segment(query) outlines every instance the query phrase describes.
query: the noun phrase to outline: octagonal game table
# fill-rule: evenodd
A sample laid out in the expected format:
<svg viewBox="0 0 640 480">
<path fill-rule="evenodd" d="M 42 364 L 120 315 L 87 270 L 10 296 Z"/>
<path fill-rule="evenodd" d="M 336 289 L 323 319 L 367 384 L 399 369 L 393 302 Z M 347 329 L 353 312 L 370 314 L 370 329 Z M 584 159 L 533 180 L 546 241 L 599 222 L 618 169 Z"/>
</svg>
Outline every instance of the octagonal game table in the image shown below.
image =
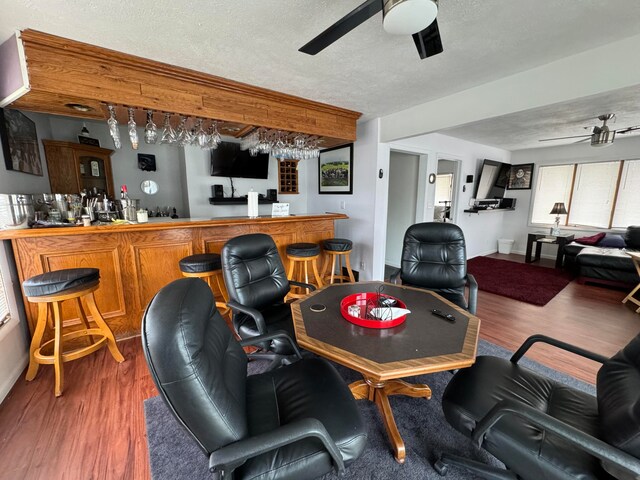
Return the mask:
<svg viewBox="0 0 640 480">
<path fill-rule="evenodd" d="M 377 404 L 397 461 L 402 464 L 405 459 L 405 446 L 394 419 L 388 395 L 403 395 L 431 399 L 431 391 L 428 385 L 407 383 L 400 378 L 467 367 L 475 362 L 480 320 L 459 307 L 430 291 L 382 282 L 364 282 L 360 283 L 328 285 L 293 303 L 292 312 L 296 338 L 301 347 L 361 373 L 364 379 L 348 385 L 355 399 L 367 399 Z M 382 286 L 382 295 L 391 296 L 403 301 L 411 312 L 404 323 L 392 328 L 378 329 L 361 327 L 345 320 L 340 311 L 340 303 L 343 298 L 354 293 L 375 292 Z M 455 315 L 454 323 L 432 314 L 433 308 Z M 323 305 L 327 308 L 320 312 L 313 311 L 310 306 Z"/>
</svg>

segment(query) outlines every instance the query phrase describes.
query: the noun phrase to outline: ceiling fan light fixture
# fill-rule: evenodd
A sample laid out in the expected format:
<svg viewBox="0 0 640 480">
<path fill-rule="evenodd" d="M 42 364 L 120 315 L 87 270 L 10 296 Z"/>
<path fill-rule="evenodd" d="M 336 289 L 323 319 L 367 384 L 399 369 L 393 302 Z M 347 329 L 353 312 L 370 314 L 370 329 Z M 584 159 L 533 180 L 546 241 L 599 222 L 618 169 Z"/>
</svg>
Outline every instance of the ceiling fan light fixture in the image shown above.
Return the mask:
<svg viewBox="0 0 640 480">
<path fill-rule="evenodd" d="M 604 126 L 599 133 L 594 133 L 591 137 L 591 146 L 598 147 L 603 147 L 611 145 L 614 141 L 615 137 L 615 131 L 609 131 L 608 127 Z"/>
<path fill-rule="evenodd" d="M 423 30 L 431 24 L 435 19 L 437 15 L 438 9 L 436 1 L 432 0 L 384 0 L 383 13 L 383 27 L 387 33 L 401 35 L 412 35 Z"/>
</svg>

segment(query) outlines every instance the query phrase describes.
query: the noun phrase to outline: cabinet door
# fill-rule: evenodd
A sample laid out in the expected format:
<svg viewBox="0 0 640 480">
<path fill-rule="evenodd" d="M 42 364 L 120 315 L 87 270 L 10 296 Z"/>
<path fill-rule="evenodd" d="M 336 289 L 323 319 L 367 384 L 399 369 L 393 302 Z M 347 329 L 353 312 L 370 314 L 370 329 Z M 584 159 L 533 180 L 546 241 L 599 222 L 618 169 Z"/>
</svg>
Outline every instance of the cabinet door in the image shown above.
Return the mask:
<svg viewBox="0 0 640 480">
<path fill-rule="evenodd" d="M 49 179 L 52 192 L 59 193 L 78 193 L 78 185 L 76 175 L 76 168 L 73 149 L 65 147 L 49 146 L 45 144 L 45 148 Z"/>
<path fill-rule="evenodd" d="M 79 168 L 79 180 L 80 190 L 94 191 L 95 194 L 100 193 L 109 193 L 107 177 L 107 167 L 104 159 L 96 156 L 80 154 L 78 158 Z"/>
</svg>

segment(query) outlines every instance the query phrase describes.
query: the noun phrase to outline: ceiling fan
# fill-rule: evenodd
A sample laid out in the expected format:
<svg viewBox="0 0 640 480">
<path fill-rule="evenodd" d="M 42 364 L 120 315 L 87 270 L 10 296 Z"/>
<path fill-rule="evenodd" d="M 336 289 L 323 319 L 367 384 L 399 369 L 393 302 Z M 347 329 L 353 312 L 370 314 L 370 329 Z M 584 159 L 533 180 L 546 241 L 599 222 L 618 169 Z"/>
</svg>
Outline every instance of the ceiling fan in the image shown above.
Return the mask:
<svg viewBox="0 0 640 480">
<path fill-rule="evenodd" d="M 438 0 L 367 0 L 355 9 L 332 25 L 316 37 L 299 49 L 299 51 L 311 55 L 315 55 L 382 10 L 383 14 L 383 27 L 388 33 L 402 35 L 412 35 L 421 60 L 440 53 L 443 49 L 436 18 L 438 11 Z"/>
<path fill-rule="evenodd" d="M 611 130 L 606 122 L 615 118 L 615 114 L 611 113 L 598 116 L 598 119 L 603 122 L 603 126 L 594 126 L 591 134 L 543 139 L 539 140 L 540 142 L 564 139 L 587 137 L 574 143 L 579 143 L 584 142 L 590 139 L 591 143 L 591 146 L 606 146 L 611 145 L 614 141 L 616 134 L 625 134 L 636 130 L 640 130 L 640 125 L 628 127 L 617 130 Z"/>
</svg>

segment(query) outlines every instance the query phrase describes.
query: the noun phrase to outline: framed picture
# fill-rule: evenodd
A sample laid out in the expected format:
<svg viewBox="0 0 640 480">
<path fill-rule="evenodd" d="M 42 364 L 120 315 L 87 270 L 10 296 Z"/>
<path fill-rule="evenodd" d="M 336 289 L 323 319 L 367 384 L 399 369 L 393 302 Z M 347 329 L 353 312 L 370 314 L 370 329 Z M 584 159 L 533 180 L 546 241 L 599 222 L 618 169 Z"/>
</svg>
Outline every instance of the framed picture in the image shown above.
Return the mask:
<svg viewBox="0 0 640 480">
<path fill-rule="evenodd" d="M 327 149 L 320 152 L 319 161 L 319 194 L 353 194 L 353 144 L 348 145 L 342 146 Z"/>
<path fill-rule="evenodd" d="M 531 189 L 534 163 L 528 164 L 512 165 L 509 170 L 509 176 L 508 178 L 507 189 L 512 190 L 524 190 Z"/>
<path fill-rule="evenodd" d="M 7 170 L 19 171 L 30 174 L 42 176 L 43 174 L 35 123 L 19 111 L 7 109 L 0 109 L 0 137 L 6 166 Z"/>
</svg>

